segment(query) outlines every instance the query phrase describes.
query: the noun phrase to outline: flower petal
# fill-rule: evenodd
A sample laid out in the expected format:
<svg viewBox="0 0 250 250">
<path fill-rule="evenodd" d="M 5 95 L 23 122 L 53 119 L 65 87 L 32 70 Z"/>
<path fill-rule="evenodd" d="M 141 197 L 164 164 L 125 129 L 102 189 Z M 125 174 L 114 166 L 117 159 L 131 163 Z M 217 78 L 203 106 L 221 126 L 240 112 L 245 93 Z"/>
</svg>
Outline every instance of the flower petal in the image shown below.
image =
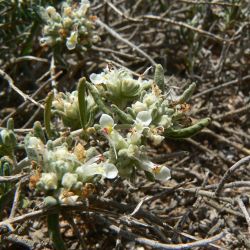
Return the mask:
<svg viewBox="0 0 250 250">
<path fill-rule="evenodd" d="M 144 170 L 152 173 L 152 171 L 155 165 L 153 162 L 145 160 L 141 161 L 138 159 L 137 159 L 140 163 L 140 167 Z"/>
<path fill-rule="evenodd" d="M 143 126 L 148 127 L 152 121 L 152 117 L 150 112 L 148 111 L 142 111 L 138 113 L 136 117 L 136 122 L 143 125 Z"/>
<path fill-rule="evenodd" d="M 65 174 L 64 175 L 62 179 L 62 183 L 63 187 L 68 188 L 66 189 L 71 189 L 73 185 L 75 185 L 77 182 L 78 176 L 77 174 L 67 173 Z"/>
<path fill-rule="evenodd" d="M 104 76 L 107 75 L 103 72 L 99 74 L 92 73 L 90 76 L 90 79 L 92 83 L 96 84 L 100 84 L 104 82 L 105 78 L 104 80 Z"/>
<path fill-rule="evenodd" d="M 75 49 L 77 42 L 78 37 L 78 33 L 77 31 L 73 31 L 73 33 L 72 31 L 70 37 L 67 38 L 67 40 L 66 45 L 69 50 L 71 50 Z"/>
<path fill-rule="evenodd" d="M 113 178 L 117 177 L 118 173 L 118 171 L 115 165 L 110 163 L 104 163 L 103 166 L 105 172 L 103 176 L 104 176 L 109 179 L 115 179 Z"/>
<path fill-rule="evenodd" d="M 141 102 L 137 101 L 133 104 L 132 103 L 132 107 L 133 111 L 137 113 L 142 111 L 146 111 L 147 109 L 147 105 Z"/>
<path fill-rule="evenodd" d="M 38 184 L 43 188 L 46 190 L 53 190 L 57 189 L 57 185 L 58 179 L 56 173 L 42 173 L 42 177 L 40 179 Z"/>
<path fill-rule="evenodd" d="M 157 171 L 155 174 L 155 179 L 162 181 L 165 181 L 171 178 L 171 174 L 169 168 L 168 168 L 164 166 L 162 166 L 161 168 L 160 166 L 160 171 Z"/>
<path fill-rule="evenodd" d="M 102 114 L 102 115 L 99 122 L 102 128 L 112 128 L 114 125 L 114 121 L 112 117 L 106 114 Z"/>
</svg>

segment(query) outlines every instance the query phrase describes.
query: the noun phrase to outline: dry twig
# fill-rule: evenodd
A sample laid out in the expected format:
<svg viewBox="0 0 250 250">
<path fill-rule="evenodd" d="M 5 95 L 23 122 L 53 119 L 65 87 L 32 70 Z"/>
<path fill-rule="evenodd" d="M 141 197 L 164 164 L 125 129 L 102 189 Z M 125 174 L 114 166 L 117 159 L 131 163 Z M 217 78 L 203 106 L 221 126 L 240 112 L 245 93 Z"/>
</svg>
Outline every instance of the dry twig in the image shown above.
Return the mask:
<svg viewBox="0 0 250 250">
<path fill-rule="evenodd" d="M 243 158 L 237 162 L 231 167 L 229 168 L 221 180 L 215 192 L 215 195 L 218 196 L 223 188 L 224 185 L 227 180 L 236 169 L 237 169 L 242 165 L 246 163 L 250 162 L 250 156 L 247 156 Z"/>
</svg>

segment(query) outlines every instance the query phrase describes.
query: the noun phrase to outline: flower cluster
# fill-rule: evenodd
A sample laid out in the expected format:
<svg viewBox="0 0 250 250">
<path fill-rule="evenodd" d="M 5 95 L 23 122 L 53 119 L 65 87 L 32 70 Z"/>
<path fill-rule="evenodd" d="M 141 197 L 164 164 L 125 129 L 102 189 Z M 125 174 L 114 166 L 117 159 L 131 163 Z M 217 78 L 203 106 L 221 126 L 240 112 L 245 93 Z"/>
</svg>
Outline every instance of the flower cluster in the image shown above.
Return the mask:
<svg viewBox="0 0 250 250">
<path fill-rule="evenodd" d="M 194 124 L 187 123 L 189 106 L 186 102 L 194 92 L 195 84 L 192 84 L 179 96 L 174 93 L 170 95 L 165 86 L 162 66 L 157 64 L 154 80 L 135 79 L 126 69 L 105 69 L 101 74 L 93 74 L 89 77 L 92 83 L 87 82 L 84 77 L 79 80 L 77 91 L 70 93 L 58 93 L 45 108 L 45 115 L 47 108 L 52 109 L 52 113 L 60 116 L 65 126 L 69 127 L 73 130 L 80 128 L 86 149 L 79 143 L 69 150 L 68 144 L 48 142 L 47 143 L 40 124 L 34 125 L 34 135 L 27 136 L 25 143 L 26 151 L 29 159 L 36 163 L 40 172 L 36 186 L 64 203 L 72 203 L 83 194 L 83 188 L 86 183 L 94 183 L 101 179 L 97 177 L 113 179 L 118 175 L 132 181 L 138 171 L 143 171 L 148 179 L 152 180 L 167 181 L 170 177 L 170 169 L 164 164 L 154 164 L 148 155 L 146 150 L 149 145 L 158 146 L 166 137 L 177 138 L 184 138 L 189 137 L 198 132 L 209 123 L 209 119 L 204 119 Z M 95 147 L 91 147 L 91 141 L 101 141 L 107 141 L 107 147 L 101 147 L 102 153 L 100 154 Z M 99 123 L 95 121 L 99 118 Z M 67 197 L 63 194 L 67 193 Z"/>
<path fill-rule="evenodd" d="M 25 140 L 25 148 L 29 159 L 36 163 L 41 170 L 41 174 L 39 175 L 39 179 L 36 184 L 37 188 L 51 194 L 55 197 L 59 199 L 60 202 L 65 203 L 71 203 L 75 202 L 83 190 L 84 184 L 92 180 L 94 176 L 99 176 L 111 179 L 115 178 L 117 176 L 118 172 L 117 168 L 94 149 L 90 147 L 87 151 L 80 143 L 71 152 L 68 148 L 68 145 L 65 143 L 59 146 L 53 146 L 53 144 L 50 140 L 45 146 L 39 137 L 38 138 L 32 135 L 28 135 Z M 69 193 L 70 195 L 65 196 L 64 193 Z"/>
<path fill-rule="evenodd" d="M 63 122 L 65 126 L 72 128 L 73 130 L 78 129 L 81 127 L 79 111 L 78 95 L 78 91 L 74 91 L 71 93 L 63 93 L 61 92 L 56 95 L 52 103 L 52 107 L 56 114 L 57 114 L 61 117 Z M 93 99 L 91 95 L 89 95 L 84 98 L 86 98 L 87 108 L 87 113 L 91 113 L 94 112 L 96 106 Z"/>
<path fill-rule="evenodd" d="M 164 75 L 159 77 L 157 74 L 162 74 L 156 70 L 155 81 L 150 80 L 134 79 L 132 75 L 126 69 L 106 68 L 104 71 L 98 74 L 91 74 L 90 77 L 91 82 L 97 87 L 100 96 L 103 97 L 106 102 L 119 106 L 113 111 L 117 113 L 118 118 L 118 122 L 124 122 L 125 119 L 129 124 L 134 124 L 133 130 L 136 131 L 152 141 L 155 146 L 161 143 L 167 131 L 175 128 L 179 129 L 185 127 L 187 124 L 188 119 L 186 114 L 189 110 L 187 105 L 182 105 L 189 98 L 193 91 L 195 84 L 193 84 L 180 96 L 176 95 L 173 91 L 169 92 L 166 87 L 162 86 L 157 82 L 159 78 L 164 78 Z"/>
<path fill-rule="evenodd" d="M 123 137 L 121 133 L 116 130 L 115 127 L 114 121 L 110 115 L 104 114 L 101 117 L 99 122 L 104 136 L 108 139 L 110 145 L 110 149 L 107 153 L 108 157 L 117 167 L 120 175 L 129 178 L 134 175 L 136 170 L 143 170 L 150 174 L 157 180 L 165 181 L 170 178 L 170 170 L 166 166 L 162 165 L 155 164 L 149 160 L 144 149 L 144 145 L 142 143 L 143 137 L 147 136 L 150 130 L 149 126 L 152 120 L 152 119 L 142 112 L 138 114 L 133 127 L 132 126 L 131 131 L 126 134 L 126 137 Z"/>
<path fill-rule="evenodd" d="M 128 71 L 122 68 L 121 69 L 111 68 L 107 67 L 104 71 L 98 74 L 92 73 L 90 77 L 91 82 L 97 86 L 99 90 L 101 95 L 109 99 L 115 104 L 122 108 L 126 106 L 129 100 L 130 101 L 136 100 L 139 96 L 142 90 L 147 88 L 151 85 L 152 81 L 143 80 L 142 78 L 137 79 L 137 80 L 133 78 L 132 74 Z"/>
<path fill-rule="evenodd" d="M 40 40 L 41 45 L 53 46 L 56 44 L 66 44 L 66 47 L 70 50 L 74 50 L 78 44 L 82 49 L 86 50 L 93 43 L 97 42 L 99 38 L 94 32 L 94 17 L 90 16 L 88 12 L 89 10 L 90 4 L 88 0 L 82 0 L 79 5 L 72 1 L 68 1 L 63 3 L 61 13 L 57 12 L 55 8 L 51 6 L 49 6 L 45 9 L 41 7 L 40 14 L 42 18 L 46 24 L 43 29 L 43 36 Z"/>
</svg>

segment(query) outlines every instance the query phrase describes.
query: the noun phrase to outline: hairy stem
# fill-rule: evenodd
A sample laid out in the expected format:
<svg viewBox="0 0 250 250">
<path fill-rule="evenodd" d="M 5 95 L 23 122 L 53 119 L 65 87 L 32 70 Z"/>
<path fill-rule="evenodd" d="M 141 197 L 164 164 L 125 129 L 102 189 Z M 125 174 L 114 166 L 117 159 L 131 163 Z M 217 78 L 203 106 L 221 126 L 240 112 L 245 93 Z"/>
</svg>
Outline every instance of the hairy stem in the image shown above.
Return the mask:
<svg viewBox="0 0 250 250">
<path fill-rule="evenodd" d="M 55 249 L 58 250 L 65 250 L 67 249 L 63 241 L 62 237 L 60 233 L 59 218 L 59 214 L 57 213 L 53 214 L 51 214 L 47 216 L 48 228 L 49 236 L 53 243 Z"/>
<path fill-rule="evenodd" d="M 53 92 L 50 92 L 48 95 L 48 96 L 46 100 L 44 112 L 44 120 L 46 132 L 49 138 L 53 137 L 52 136 L 52 132 L 50 124 L 51 118 L 51 111 L 52 103 L 54 96 Z"/>
</svg>

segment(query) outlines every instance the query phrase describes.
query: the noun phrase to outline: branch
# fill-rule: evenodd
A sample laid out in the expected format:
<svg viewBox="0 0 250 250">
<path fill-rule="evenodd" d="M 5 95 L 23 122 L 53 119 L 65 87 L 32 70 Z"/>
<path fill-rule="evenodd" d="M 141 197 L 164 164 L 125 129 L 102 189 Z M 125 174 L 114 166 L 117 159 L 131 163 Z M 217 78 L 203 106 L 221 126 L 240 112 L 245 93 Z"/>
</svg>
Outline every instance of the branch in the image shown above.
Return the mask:
<svg viewBox="0 0 250 250">
<path fill-rule="evenodd" d="M 114 37 L 119 40 L 126 44 L 134 50 L 136 51 L 148 60 L 153 66 L 156 65 L 156 62 L 147 54 L 134 44 L 129 41 L 121 36 L 121 35 L 104 23 L 99 19 L 97 19 L 96 22 L 99 26 L 103 28 Z"/>
<path fill-rule="evenodd" d="M 154 248 L 155 249 L 173 250 L 190 249 L 196 247 L 200 247 L 209 245 L 211 243 L 219 240 L 225 236 L 225 233 L 223 232 L 212 237 L 206 239 L 198 240 L 194 242 L 189 243 L 177 244 L 167 244 L 161 243 L 157 241 L 148 239 L 140 236 L 136 234 L 126 231 L 112 224 L 106 219 L 103 218 L 105 217 L 98 215 L 94 215 L 105 224 L 107 224 L 110 230 L 127 239 L 130 240 L 134 241 L 140 244 L 146 245 Z"/>
<path fill-rule="evenodd" d="M 10 87 L 15 91 L 21 96 L 22 96 L 25 101 L 28 100 L 35 104 L 37 106 L 43 109 L 44 109 L 44 106 L 33 99 L 28 95 L 22 92 L 19 88 L 15 86 L 13 79 L 6 73 L 2 70 L 0 68 L 0 75 L 7 81 L 8 81 Z"/>
<path fill-rule="evenodd" d="M 249 156 L 242 158 L 242 159 L 235 163 L 232 167 L 228 169 L 223 177 L 220 182 L 215 192 L 215 194 L 217 197 L 220 193 L 226 181 L 236 169 L 238 169 L 242 164 L 250 162 L 250 156 Z"/>
</svg>

